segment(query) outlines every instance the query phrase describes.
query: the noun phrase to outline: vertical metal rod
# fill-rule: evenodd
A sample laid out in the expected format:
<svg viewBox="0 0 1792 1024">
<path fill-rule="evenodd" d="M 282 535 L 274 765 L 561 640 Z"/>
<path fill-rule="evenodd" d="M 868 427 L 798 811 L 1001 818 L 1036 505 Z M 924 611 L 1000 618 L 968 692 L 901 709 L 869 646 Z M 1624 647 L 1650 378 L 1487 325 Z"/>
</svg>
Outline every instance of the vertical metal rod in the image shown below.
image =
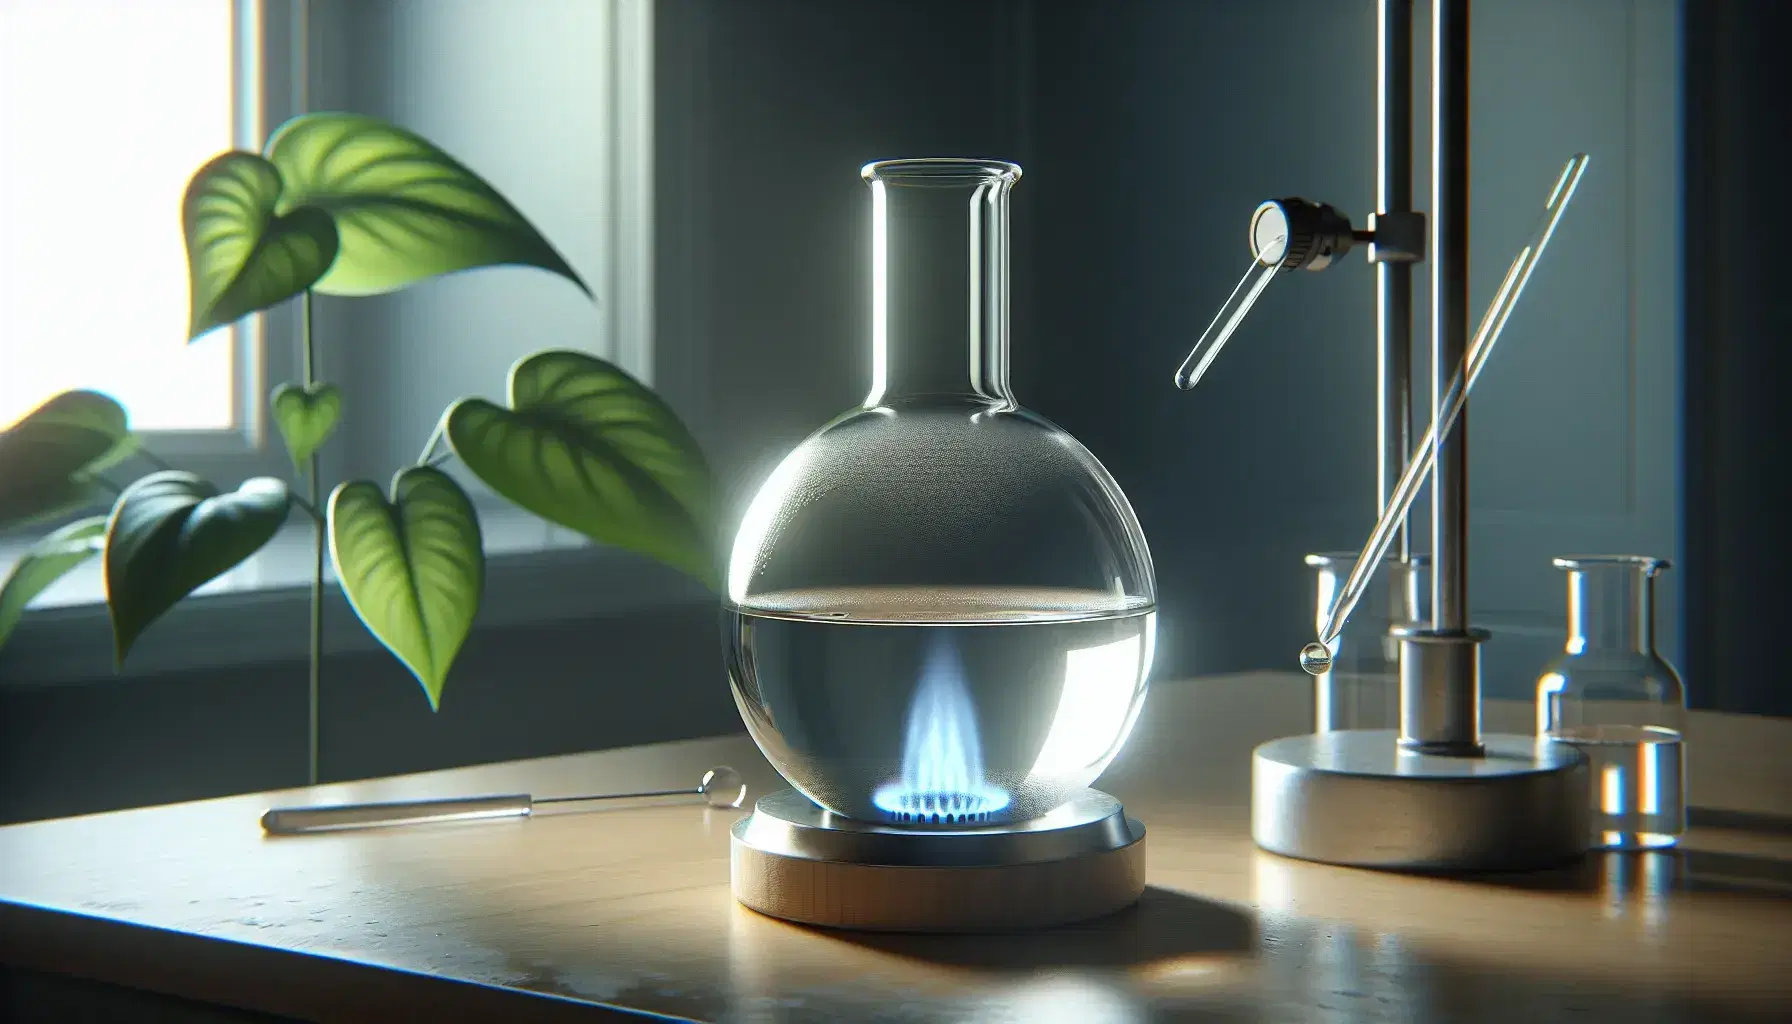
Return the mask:
<svg viewBox="0 0 1792 1024">
<path fill-rule="evenodd" d="M 1468 338 L 1469 139 L 1469 0 L 1434 0 L 1432 19 L 1432 192 L 1430 262 L 1432 296 L 1432 412 L 1435 419 L 1455 368 L 1460 364 Z M 1465 407 L 1453 430 L 1440 447 L 1432 482 L 1432 627 L 1437 632 L 1461 632 L 1467 628 L 1468 411 Z"/>
<path fill-rule="evenodd" d="M 1377 512 L 1384 507 L 1412 449 L 1412 264 L 1404 261 L 1377 262 Z M 1409 213 L 1412 209 L 1413 101 L 1412 0 L 1378 0 L 1377 213 Z M 1411 558 L 1410 528 L 1403 522 L 1396 543 L 1397 557 L 1404 562 Z"/>
<path fill-rule="evenodd" d="M 1472 757 L 1482 753 L 1479 716 L 1479 643 L 1484 635 L 1467 628 L 1467 439 L 1465 406 L 1452 432 L 1443 433 L 1432 476 L 1432 629 L 1395 628 L 1401 639 L 1399 743 L 1405 748 Z M 1457 367 L 1461 364 L 1468 344 L 1469 84 L 1469 0 L 1432 0 L 1432 195 L 1429 251 L 1432 294 L 1432 420 L 1437 423 Z"/>
</svg>

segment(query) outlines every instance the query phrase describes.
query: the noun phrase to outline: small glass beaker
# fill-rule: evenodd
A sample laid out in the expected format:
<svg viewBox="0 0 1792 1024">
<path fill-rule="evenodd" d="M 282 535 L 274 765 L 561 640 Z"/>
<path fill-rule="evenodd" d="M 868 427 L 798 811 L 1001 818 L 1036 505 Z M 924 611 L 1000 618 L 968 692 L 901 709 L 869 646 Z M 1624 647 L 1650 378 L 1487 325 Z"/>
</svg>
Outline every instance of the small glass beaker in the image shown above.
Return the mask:
<svg viewBox="0 0 1792 1024">
<path fill-rule="evenodd" d="M 1546 666 L 1539 678 L 1537 700 L 1539 734 L 1575 746 L 1589 759 L 1592 847 L 1606 849 L 1650 849 L 1675 845 L 1686 827 L 1683 756 L 1686 710 L 1684 686 L 1677 670 L 1656 651 L 1654 639 L 1654 579 L 1671 564 L 1664 559 L 1634 555 L 1556 557 L 1552 564 L 1568 572 L 1568 628 L 1564 653 Z"/>
<path fill-rule="evenodd" d="M 1428 556 L 1414 555 L 1405 561 L 1390 557 L 1383 562 L 1362 603 L 1331 646 L 1331 668 L 1315 677 L 1315 732 L 1351 729 L 1395 729 L 1398 724 L 1398 685 L 1399 643 L 1388 634 L 1393 627 L 1421 621 L 1428 613 Z M 1316 624 L 1322 631 L 1337 597 L 1359 557 L 1356 552 L 1326 552 L 1305 555 L 1305 563 L 1316 570 Z"/>
</svg>

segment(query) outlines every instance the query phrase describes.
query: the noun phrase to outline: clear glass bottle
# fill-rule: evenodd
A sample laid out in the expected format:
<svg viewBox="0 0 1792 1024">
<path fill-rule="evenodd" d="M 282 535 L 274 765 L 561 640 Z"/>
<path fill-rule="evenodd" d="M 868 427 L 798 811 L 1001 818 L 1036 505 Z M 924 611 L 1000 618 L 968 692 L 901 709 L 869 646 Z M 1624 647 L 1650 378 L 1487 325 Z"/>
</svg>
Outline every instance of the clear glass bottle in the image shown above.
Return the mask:
<svg viewBox="0 0 1792 1024">
<path fill-rule="evenodd" d="M 1331 659 L 1328 669 L 1315 677 L 1315 732 L 1398 728 L 1399 643 L 1389 635 L 1393 627 L 1422 621 L 1429 616 L 1428 556 L 1418 554 L 1405 561 L 1391 557 L 1382 562 L 1370 592 L 1329 647 Z M 1358 558 L 1357 552 L 1325 552 L 1305 555 L 1305 563 L 1315 570 L 1315 628 L 1323 631 L 1336 600 Z"/>
<path fill-rule="evenodd" d="M 1555 558 L 1554 565 L 1568 572 L 1568 630 L 1564 653 L 1545 667 L 1538 684 L 1538 733 L 1575 746 L 1588 757 L 1593 848 L 1646 849 L 1673 846 L 1686 828 L 1683 755 L 1686 708 L 1684 688 L 1677 670 L 1656 651 L 1654 637 L 1654 580 L 1670 563 L 1648 556 L 1616 555 Z"/>
<path fill-rule="evenodd" d="M 874 163 L 863 168 L 872 211 L 870 386 L 864 401 L 813 433 L 782 461 L 751 503 L 735 539 L 727 575 L 724 615 L 733 694 L 750 733 L 783 778 L 829 812 L 888 824 L 973 825 L 1030 819 L 1058 807 L 1096 778 L 1122 745 L 1142 705 L 1154 640 L 1155 588 L 1150 556 L 1135 515 L 1115 481 L 1075 438 L 1016 403 L 1009 386 L 1008 197 L 1021 169 L 1000 161 L 925 159 Z"/>
</svg>

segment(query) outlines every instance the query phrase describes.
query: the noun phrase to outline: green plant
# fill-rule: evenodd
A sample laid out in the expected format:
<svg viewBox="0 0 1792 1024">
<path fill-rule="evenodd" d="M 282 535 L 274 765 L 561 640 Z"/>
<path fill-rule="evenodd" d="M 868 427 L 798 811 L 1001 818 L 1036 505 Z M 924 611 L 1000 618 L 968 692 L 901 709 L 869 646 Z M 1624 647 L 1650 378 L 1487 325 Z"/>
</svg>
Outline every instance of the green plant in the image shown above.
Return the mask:
<svg viewBox="0 0 1792 1024">
<path fill-rule="evenodd" d="M 81 390 L 56 395 L 0 435 L 0 530 L 64 518 L 109 500 L 111 513 L 72 521 L 37 541 L 0 588 L 0 645 L 35 595 L 86 559 L 102 557 L 116 659 L 121 664 L 143 631 L 192 591 L 248 558 L 273 538 L 295 508 L 314 521 L 310 641 L 310 778 L 317 774 L 317 694 L 322 648 L 321 608 L 327 556 L 360 622 L 416 677 L 433 709 L 479 608 L 485 556 L 475 507 L 453 477 L 439 469 L 441 445 L 495 492 L 530 512 L 608 544 L 635 550 L 716 586 L 711 478 L 697 442 L 664 401 L 620 369 L 587 353 L 537 352 L 511 367 L 507 405 L 466 397 L 447 408 L 415 464 L 400 468 L 385 491 L 371 481 L 342 481 L 324 500 L 318 455 L 341 419 L 342 393 L 317 375 L 311 313 L 312 295 L 361 296 L 395 291 L 440 274 L 499 265 L 540 267 L 591 293 L 553 246 L 492 186 L 423 138 L 370 117 L 317 112 L 293 119 L 274 132 L 262 154 L 234 150 L 214 158 L 193 174 L 181 205 L 191 285 L 189 343 L 249 314 L 300 301 L 303 380 L 274 387 L 269 410 L 306 494 L 278 478 L 254 478 L 230 493 L 152 458 L 130 431 L 125 410 L 107 396 Z M 162 468 L 121 487 L 106 474 L 136 454 Z"/>
</svg>

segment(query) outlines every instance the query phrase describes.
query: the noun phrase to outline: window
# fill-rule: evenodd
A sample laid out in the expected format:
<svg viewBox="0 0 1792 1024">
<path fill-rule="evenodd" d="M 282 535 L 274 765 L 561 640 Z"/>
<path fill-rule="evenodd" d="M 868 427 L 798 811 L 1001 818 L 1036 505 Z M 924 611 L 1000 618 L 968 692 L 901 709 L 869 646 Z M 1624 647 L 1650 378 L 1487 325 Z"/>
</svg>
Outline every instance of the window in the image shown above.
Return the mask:
<svg viewBox="0 0 1792 1024">
<path fill-rule="evenodd" d="M 79 386 L 109 393 L 130 409 L 135 427 L 148 431 L 219 431 L 240 427 L 238 328 L 186 345 L 187 285 L 178 207 L 187 179 L 202 162 L 242 141 L 246 90 L 239 90 L 238 3 L 228 0 L 0 0 L 0 237 L 0 424 L 10 423 L 54 393 Z"/>
<path fill-rule="evenodd" d="M 361 111 L 424 134 L 494 184 L 552 240 L 596 293 L 595 303 L 564 281 L 539 271 L 503 267 L 445 277 L 386 297 L 317 297 L 314 318 L 321 376 L 343 390 L 344 420 L 322 454 L 324 488 L 352 478 L 383 482 L 416 458 L 448 402 L 471 394 L 502 401 L 510 363 L 540 348 L 579 348 L 615 361 L 697 416 L 695 358 L 653 339 L 653 7 L 649 0 L 436 0 L 416 3 L 280 0 L 0 0 L 0 384 L 0 428 L 58 389 L 89 386 L 120 398 L 156 456 L 228 488 L 250 475 L 295 476 L 278 438 L 264 427 L 267 389 L 298 377 L 296 302 L 186 345 L 186 265 L 177 209 L 188 177 L 208 157 L 232 146 L 259 150 L 268 131 L 301 109 Z M 464 480 L 481 510 L 489 570 L 481 626 L 625 612 L 693 598 L 690 584 L 641 560 L 615 559 Z M 311 525 L 296 519 L 286 535 L 204 589 L 216 599 L 185 602 L 148 633 L 123 668 L 125 676 L 304 657 Z M 96 559 L 46 589 L 0 653 L 0 686 L 114 678 L 105 632 L 101 567 Z M 104 266 L 159 267 L 134 276 L 131 297 L 102 299 L 66 267 L 89 265 L 95 247 L 85 236 L 109 237 Z M 324 640 L 329 651 L 371 649 L 374 641 L 337 606 Z M 46 196 L 90 193 L 114 204 L 58 219 Z M 83 184 L 73 188 L 37 154 L 44 149 L 83 156 Z M 159 184 L 138 173 L 148 142 L 169 147 Z M 194 140 L 176 154 L 174 132 L 146 128 L 176 109 Z M 0 576 L 9 571 L 32 537 L 0 535 Z M 6 235 L 23 210 L 41 244 Z M 128 243 L 106 234 L 132 218 L 143 225 Z M 35 303 L 28 319 L 12 313 L 23 293 Z M 136 462 L 116 472 L 120 482 L 152 467 Z M 117 196 L 127 170 L 136 194 Z"/>
</svg>

